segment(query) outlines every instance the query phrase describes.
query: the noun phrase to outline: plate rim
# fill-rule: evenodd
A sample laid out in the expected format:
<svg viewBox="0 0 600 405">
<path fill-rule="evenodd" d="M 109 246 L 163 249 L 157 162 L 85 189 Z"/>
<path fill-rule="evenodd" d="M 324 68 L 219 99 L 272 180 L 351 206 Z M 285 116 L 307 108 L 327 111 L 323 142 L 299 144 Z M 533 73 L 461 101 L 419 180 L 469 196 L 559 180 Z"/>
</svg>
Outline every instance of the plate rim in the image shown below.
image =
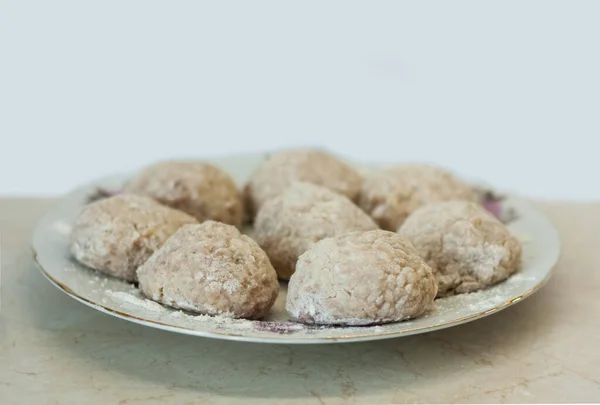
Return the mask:
<svg viewBox="0 0 600 405">
<path fill-rule="evenodd" d="M 225 340 L 258 343 L 287 344 L 347 343 L 388 339 L 432 332 L 474 321 L 501 311 L 531 296 L 542 288 L 549 281 L 555 270 L 557 264 L 552 265 L 546 276 L 530 289 L 519 295 L 491 308 L 460 318 L 442 322 L 428 326 L 417 327 L 400 331 L 389 331 L 376 333 L 354 334 L 346 336 L 317 337 L 308 339 L 294 338 L 284 334 L 277 334 L 278 338 L 265 336 L 258 337 L 219 332 L 212 330 L 195 330 L 180 326 L 174 326 L 156 321 L 141 318 L 105 306 L 89 300 L 77 294 L 67 286 L 52 277 L 44 268 L 38 260 L 37 252 L 31 243 L 34 262 L 41 273 L 51 284 L 64 293 L 77 301 L 108 315 L 142 325 L 171 332 L 194 336 Z"/>
</svg>

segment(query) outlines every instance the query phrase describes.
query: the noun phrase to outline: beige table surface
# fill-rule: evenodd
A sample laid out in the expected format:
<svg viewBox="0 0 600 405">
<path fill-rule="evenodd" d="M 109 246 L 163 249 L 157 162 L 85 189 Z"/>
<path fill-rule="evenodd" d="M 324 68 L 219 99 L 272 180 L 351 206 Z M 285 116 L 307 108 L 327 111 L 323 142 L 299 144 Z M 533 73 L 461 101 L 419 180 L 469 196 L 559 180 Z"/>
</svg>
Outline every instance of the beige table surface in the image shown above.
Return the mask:
<svg viewBox="0 0 600 405">
<path fill-rule="evenodd" d="M 175 334 L 138 325 L 98 312 L 66 296 L 43 278 L 32 261 L 28 241 L 35 222 L 52 202 L 33 199 L 2 199 L 0 204 L 1 259 L 2 265 L 0 344 L 0 404 L 160 404 L 164 403 L 215 404 L 340 404 L 428 402 L 581 402 L 600 401 L 600 211 L 600 204 L 545 204 L 541 206 L 560 231 L 564 252 L 555 273 L 546 286 L 532 297 L 502 312 L 468 324 L 428 334 L 364 343 L 296 346 L 230 342 Z"/>
</svg>

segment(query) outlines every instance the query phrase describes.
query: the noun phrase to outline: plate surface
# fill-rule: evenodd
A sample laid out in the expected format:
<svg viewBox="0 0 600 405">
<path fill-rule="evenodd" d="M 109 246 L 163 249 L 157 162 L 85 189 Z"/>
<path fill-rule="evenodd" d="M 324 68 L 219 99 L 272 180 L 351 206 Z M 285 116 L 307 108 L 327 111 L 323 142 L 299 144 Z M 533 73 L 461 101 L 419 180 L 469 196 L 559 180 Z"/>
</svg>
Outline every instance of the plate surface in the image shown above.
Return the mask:
<svg viewBox="0 0 600 405">
<path fill-rule="evenodd" d="M 503 282 L 483 291 L 438 299 L 434 308 L 422 317 L 408 321 L 377 326 L 347 327 L 310 326 L 289 322 L 285 309 L 286 287 L 283 283 L 278 299 L 266 318 L 260 321 L 234 320 L 219 317 L 197 316 L 169 308 L 143 298 L 133 285 L 84 267 L 70 258 L 68 240 L 72 222 L 90 196 L 100 188 L 117 190 L 128 176 L 117 176 L 96 181 L 69 194 L 44 216 L 34 231 L 32 245 L 35 259 L 45 277 L 62 291 L 83 303 L 111 315 L 148 326 L 185 334 L 232 340 L 277 343 L 326 343 L 374 340 L 423 333 L 464 323 L 492 314 L 520 301 L 537 291 L 548 279 L 559 257 L 560 247 L 558 236 L 553 226 L 543 215 L 519 198 L 509 197 L 502 202 L 505 208 L 515 210 L 516 218 L 507 226 L 523 242 L 523 265 L 521 271 Z M 264 157 L 261 153 L 205 160 L 216 164 L 230 173 L 241 184 Z M 360 170 L 367 171 L 375 169 L 380 165 L 356 164 Z"/>
</svg>

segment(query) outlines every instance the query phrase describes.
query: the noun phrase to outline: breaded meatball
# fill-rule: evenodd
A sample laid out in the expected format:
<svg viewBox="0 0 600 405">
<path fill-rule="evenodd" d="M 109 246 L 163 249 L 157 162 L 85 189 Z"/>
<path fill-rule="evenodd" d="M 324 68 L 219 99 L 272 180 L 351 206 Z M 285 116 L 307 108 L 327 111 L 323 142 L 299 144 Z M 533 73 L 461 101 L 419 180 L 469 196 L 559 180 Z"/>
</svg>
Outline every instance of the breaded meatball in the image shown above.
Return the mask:
<svg viewBox="0 0 600 405">
<path fill-rule="evenodd" d="M 132 195 L 118 195 L 94 202 L 85 206 L 73 226 L 70 243 L 72 255 L 80 262 L 94 269 L 128 281 L 136 281 L 136 269 L 141 265 L 174 233 L 183 225 L 197 223 L 196 219 L 181 211 L 170 208 L 160 204 L 148 197 Z"/>
<path fill-rule="evenodd" d="M 356 232 L 322 240 L 300 257 L 296 269 L 289 282 L 286 309 L 292 318 L 301 322 L 313 324 L 362 325 L 400 321 L 421 315 L 433 301 L 437 290 L 435 279 L 429 266 L 423 261 L 409 241 L 395 233 L 381 230 L 364 232 Z"/>
<path fill-rule="evenodd" d="M 195 217 L 198 221 L 213 220 L 240 227 L 243 215 L 243 206 L 242 195 L 232 177 L 224 171 L 210 164 L 196 161 L 165 161 L 146 167 L 126 184 L 124 190 L 127 193 L 146 195 L 165 205 L 181 210 Z"/>
<path fill-rule="evenodd" d="M 254 319 L 262 317 L 272 306 L 277 296 L 279 287 L 276 273 L 264 251 L 250 238 L 241 234 L 236 227 L 213 221 L 207 221 L 199 225 L 186 225 L 173 235 L 137 272 L 141 292 L 148 298 L 173 307 L 203 314 Z"/>
<path fill-rule="evenodd" d="M 378 229 L 374 221 L 346 197 L 324 187 L 304 182 L 295 182 L 282 193 L 263 204 L 258 214 L 254 225 L 253 236 L 269 257 L 278 274 L 280 279 L 288 280 L 294 271 L 298 257 L 321 239 L 354 231 Z"/>
<path fill-rule="evenodd" d="M 411 241 L 419 253 L 432 268 L 438 282 L 438 296 L 475 291 L 505 279 L 518 270 L 521 259 L 522 248 L 520 243 L 500 221 L 478 204 L 468 201 L 451 201 L 431 204 L 421 208 L 411 214 L 398 231 L 400 235 L 405 237 Z"/>
<path fill-rule="evenodd" d="M 426 204 L 435 202 L 460 199 L 476 201 L 478 195 L 466 184 L 449 172 L 438 167 L 416 164 L 407 164 L 394 166 L 382 171 L 376 172 L 367 177 L 363 183 L 358 200 L 359 206 L 373 218 L 381 228 L 395 232 L 403 222 L 413 211 Z"/>
<path fill-rule="evenodd" d="M 361 175 L 350 166 L 331 154 L 323 151 L 311 149 L 292 149 L 277 152 L 261 163 L 252 175 L 244 190 L 246 208 L 250 219 L 254 217 L 263 204 L 283 191 L 295 181 L 301 181 L 323 186 L 346 196 L 352 200 L 356 199 L 362 180 Z"/>
</svg>

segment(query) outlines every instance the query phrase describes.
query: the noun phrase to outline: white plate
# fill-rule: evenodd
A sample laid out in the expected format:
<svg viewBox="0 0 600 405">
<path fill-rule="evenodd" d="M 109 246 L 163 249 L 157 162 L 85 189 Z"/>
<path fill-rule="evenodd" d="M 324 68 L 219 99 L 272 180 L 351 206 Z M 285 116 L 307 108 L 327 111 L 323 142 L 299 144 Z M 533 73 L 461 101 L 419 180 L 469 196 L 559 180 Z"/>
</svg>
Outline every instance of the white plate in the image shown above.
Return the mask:
<svg viewBox="0 0 600 405">
<path fill-rule="evenodd" d="M 218 317 L 196 316 L 165 307 L 141 297 L 133 285 L 89 269 L 72 260 L 69 255 L 68 240 L 71 224 L 81 207 L 98 188 L 118 189 L 127 176 L 117 176 L 112 178 L 94 182 L 69 194 L 44 216 L 34 232 L 32 246 L 35 258 L 43 274 L 62 291 L 83 303 L 108 314 L 151 327 L 192 335 L 233 340 L 276 343 L 320 343 L 362 341 L 396 337 L 427 332 L 464 323 L 492 314 L 522 300 L 537 291 L 548 279 L 559 256 L 560 247 L 557 234 L 551 223 L 544 216 L 521 199 L 514 197 L 507 198 L 502 204 L 516 212 L 517 218 L 508 225 L 511 230 L 523 243 L 523 266 L 521 271 L 507 280 L 483 291 L 444 298 L 436 300 L 436 308 L 420 318 L 408 321 L 377 326 L 357 327 L 315 327 L 289 322 L 285 309 L 286 287 L 283 283 L 277 301 L 265 319 L 260 321 L 234 320 Z M 255 167 L 263 158 L 262 154 L 232 156 L 228 158 L 208 159 L 233 175 L 241 185 Z M 362 170 L 371 170 L 377 165 L 356 165 Z"/>
</svg>

